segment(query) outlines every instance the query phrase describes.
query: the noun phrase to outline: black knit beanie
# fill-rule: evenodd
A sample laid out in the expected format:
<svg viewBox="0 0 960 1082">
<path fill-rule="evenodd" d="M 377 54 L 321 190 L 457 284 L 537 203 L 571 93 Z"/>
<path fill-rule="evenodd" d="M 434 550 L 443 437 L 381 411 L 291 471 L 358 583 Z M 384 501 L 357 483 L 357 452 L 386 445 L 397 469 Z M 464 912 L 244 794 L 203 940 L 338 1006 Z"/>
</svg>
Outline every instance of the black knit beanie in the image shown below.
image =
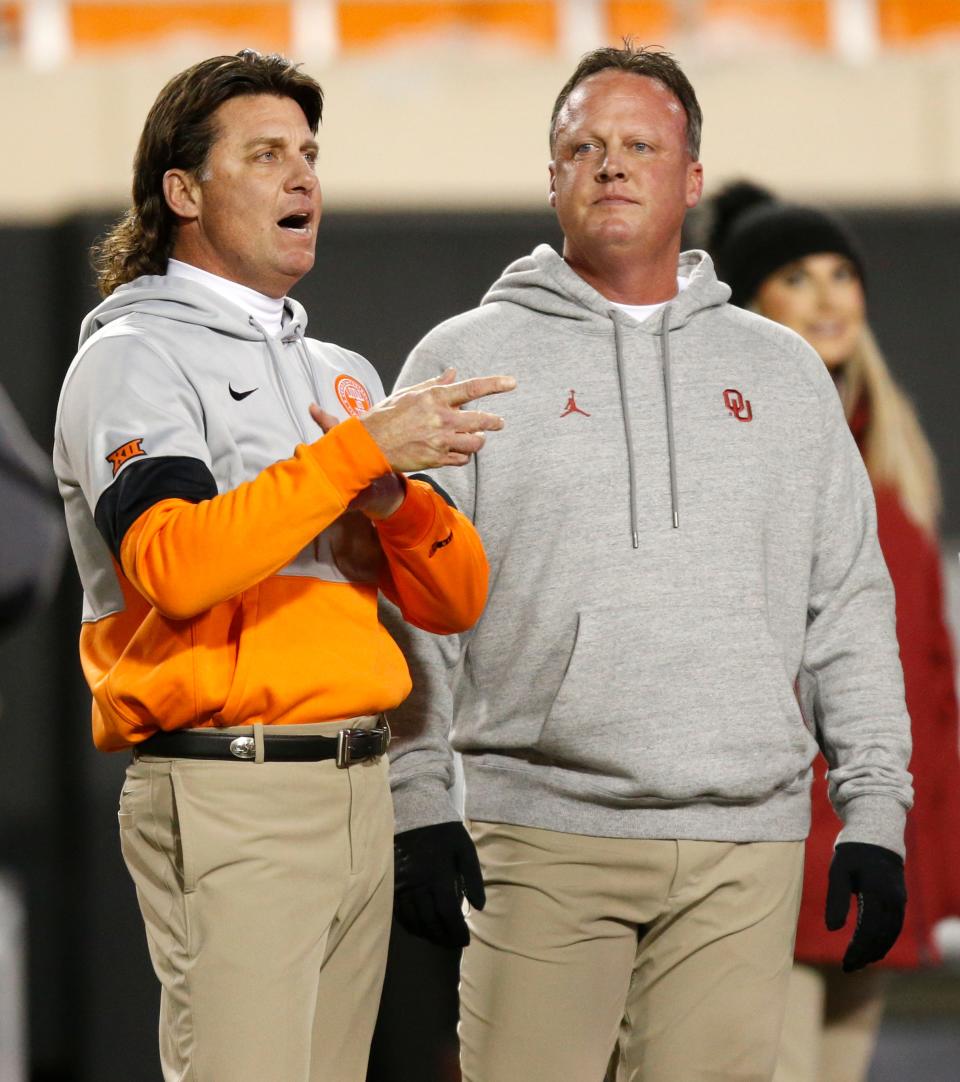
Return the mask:
<svg viewBox="0 0 960 1082">
<path fill-rule="evenodd" d="M 865 279 L 863 259 L 855 240 L 841 223 L 830 215 L 811 207 L 782 203 L 764 189 L 746 182 L 736 182 L 721 190 L 712 200 L 713 222 L 707 245 L 716 264 L 718 276 L 732 288 L 731 303 L 743 307 L 750 303 L 758 288 L 769 275 L 789 263 L 809 255 L 835 252 L 853 262 L 862 283 Z"/>
</svg>

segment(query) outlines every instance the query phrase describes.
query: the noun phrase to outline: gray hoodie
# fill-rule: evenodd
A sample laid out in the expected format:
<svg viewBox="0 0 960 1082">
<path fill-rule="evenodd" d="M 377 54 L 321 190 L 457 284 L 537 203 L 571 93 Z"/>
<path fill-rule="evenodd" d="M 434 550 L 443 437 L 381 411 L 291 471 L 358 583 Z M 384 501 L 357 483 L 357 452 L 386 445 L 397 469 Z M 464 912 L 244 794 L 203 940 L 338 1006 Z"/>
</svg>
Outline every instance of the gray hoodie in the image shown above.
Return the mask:
<svg viewBox="0 0 960 1082">
<path fill-rule="evenodd" d="M 115 450 L 142 436 L 142 452 L 154 461 L 168 459 L 194 464 L 195 492 L 177 490 L 144 492 L 141 510 L 164 495 L 199 499 L 234 488 L 318 438 L 319 431 L 308 413 L 313 400 L 342 420 L 349 416 L 349 397 L 338 392 L 342 380 L 364 392 L 368 404 L 383 398 L 379 376 L 368 361 L 347 349 L 305 337 L 307 315 L 299 302 L 287 297 L 281 333 L 271 336 L 253 317 L 206 286 L 181 278 L 145 275 L 121 287 L 88 314 L 81 327 L 78 353 L 66 375 L 57 414 L 54 464 L 64 502 L 70 538 L 84 589 L 84 621 L 92 621 L 125 609 L 122 590 L 92 509 L 103 511 L 124 461 L 115 461 Z M 339 582 L 346 581 L 332 556 L 328 533 L 309 545 L 278 573 Z"/>
<path fill-rule="evenodd" d="M 460 379 L 499 371 L 517 376 L 519 390 L 489 403 L 507 422 L 467 468 L 443 471 L 437 479 L 478 526 L 490 559 L 490 595 L 484 615 L 470 634 L 441 639 L 390 621 L 411 665 L 415 691 L 390 718 L 396 735 L 392 768 L 398 831 L 454 818 L 450 745 L 463 754 L 467 817 L 601 836 L 749 841 L 802 839 L 808 830 L 811 763 L 820 744 L 830 764 L 830 790 L 847 841 L 871 842 L 902 853 L 904 816 L 911 803 L 909 732 L 895 632 L 892 587 L 878 546 L 871 488 L 830 377 L 817 355 L 794 332 L 727 304 L 729 289 L 717 280 L 708 255 L 683 253 L 677 273 L 689 286 L 641 324 L 617 309 L 544 245 L 508 267 L 477 308 L 437 326 L 410 355 L 397 385 L 414 384 L 453 364 Z"/>
</svg>

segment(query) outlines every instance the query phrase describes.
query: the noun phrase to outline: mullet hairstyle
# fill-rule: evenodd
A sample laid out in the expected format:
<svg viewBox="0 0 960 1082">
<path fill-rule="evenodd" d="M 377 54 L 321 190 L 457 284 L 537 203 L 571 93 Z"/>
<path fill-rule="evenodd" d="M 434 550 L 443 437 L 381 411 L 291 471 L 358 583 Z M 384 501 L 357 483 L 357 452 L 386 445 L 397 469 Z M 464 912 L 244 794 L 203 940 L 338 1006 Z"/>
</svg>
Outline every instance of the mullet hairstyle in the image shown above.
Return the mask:
<svg viewBox="0 0 960 1082">
<path fill-rule="evenodd" d="M 169 169 L 180 168 L 201 179 L 211 147 L 220 133 L 213 115 L 224 102 L 243 95 L 270 95 L 292 98 L 302 109 L 312 133 L 316 134 L 322 117 L 323 93 L 318 83 L 283 56 L 246 49 L 236 54 L 211 57 L 174 76 L 163 88 L 147 116 L 134 159 L 132 206 L 91 252 L 100 294 L 108 297 L 116 288 L 144 274 L 164 274 L 176 235 L 177 219 L 167 204 L 163 190 L 163 176 Z"/>
<path fill-rule="evenodd" d="M 625 38 L 623 48 L 604 47 L 593 50 L 582 57 L 577 67 L 560 92 L 553 106 L 550 124 L 550 150 L 552 155 L 555 149 L 558 117 L 569 96 L 578 84 L 590 76 L 606 70 L 622 71 L 656 80 L 674 94 L 683 108 L 686 116 L 686 135 L 687 149 L 693 162 L 699 160 L 702 125 L 702 112 L 692 85 L 671 54 L 657 49 L 635 46 L 630 38 Z"/>
</svg>

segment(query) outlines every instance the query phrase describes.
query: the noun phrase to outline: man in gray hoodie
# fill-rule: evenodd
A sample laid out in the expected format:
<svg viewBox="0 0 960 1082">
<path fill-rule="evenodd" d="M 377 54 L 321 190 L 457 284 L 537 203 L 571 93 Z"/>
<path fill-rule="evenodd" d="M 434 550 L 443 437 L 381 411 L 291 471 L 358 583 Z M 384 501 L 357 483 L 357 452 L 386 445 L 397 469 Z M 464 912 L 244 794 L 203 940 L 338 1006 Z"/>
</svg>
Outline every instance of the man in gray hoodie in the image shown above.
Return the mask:
<svg viewBox="0 0 960 1082">
<path fill-rule="evenodd" d="M 871 489 L 824 365 L 796 334 L 727 304 L 729 293 L 703 252 L 679 253 L 682 218 L 701 198 L 700 111 L 690 82 L 666 54 L 624 48 L 588 53 L 558 97 L 551 124 L 550 198 L 565 236 L 562 257 L 545 245 L 509 266 L 478 307 L 439 326 L 411 353 L 397 386 L 415 383 L 453 364 L 464 377 L 496 366 L 517 375 L 520 389 L 505 405 L 506 435 L 443 485 L 481 531 L 491 563 L 489 604 L 472 632 L 441 638 L 398 626 L 416 690 L 390 718 L 397 736 L 392 767 L 396 819 L 396 913 L 407 928 L 440 942 L 466 944 L 461 979 L 461 1054 L 465 1082 L 598 1082 L 613 1052 L 620 1080 L 769 1079 L 774 1068 L 798 904 L 812 758 L 823 747 L 840 828 L 827 909 L 828 926 L 843 927 L 853 893 L 859 904 L 845 964 L 854 969 L 883 956 L 903 920 L 903 825 L 911 801 L 909 729 L 895 637 L 891 585 L 877 545 Z M 468 834 L 454 804 L 451 744 L 463 756 Z M 462 896 L 474 907 L 464 923 Z"/>
</svg>

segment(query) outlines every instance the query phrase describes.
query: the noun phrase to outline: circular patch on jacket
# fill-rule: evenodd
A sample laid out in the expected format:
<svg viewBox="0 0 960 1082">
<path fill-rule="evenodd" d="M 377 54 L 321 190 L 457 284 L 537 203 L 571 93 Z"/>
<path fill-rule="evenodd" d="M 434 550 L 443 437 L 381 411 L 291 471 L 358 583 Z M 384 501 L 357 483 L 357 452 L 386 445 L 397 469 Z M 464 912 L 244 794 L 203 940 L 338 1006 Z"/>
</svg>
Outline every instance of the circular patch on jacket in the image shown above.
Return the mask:
<svg viewBox="0 0 960 1082">
<path fill-rule="evenodd" d="M 359 417 L 370 409 L 371 405 L 370 396 L 365 386 L 354 377 L 346 374 L 341 374 L 335 380 L 334 387 L 337 398 L 348 414 L 354 417 Z"/>
</svg>

